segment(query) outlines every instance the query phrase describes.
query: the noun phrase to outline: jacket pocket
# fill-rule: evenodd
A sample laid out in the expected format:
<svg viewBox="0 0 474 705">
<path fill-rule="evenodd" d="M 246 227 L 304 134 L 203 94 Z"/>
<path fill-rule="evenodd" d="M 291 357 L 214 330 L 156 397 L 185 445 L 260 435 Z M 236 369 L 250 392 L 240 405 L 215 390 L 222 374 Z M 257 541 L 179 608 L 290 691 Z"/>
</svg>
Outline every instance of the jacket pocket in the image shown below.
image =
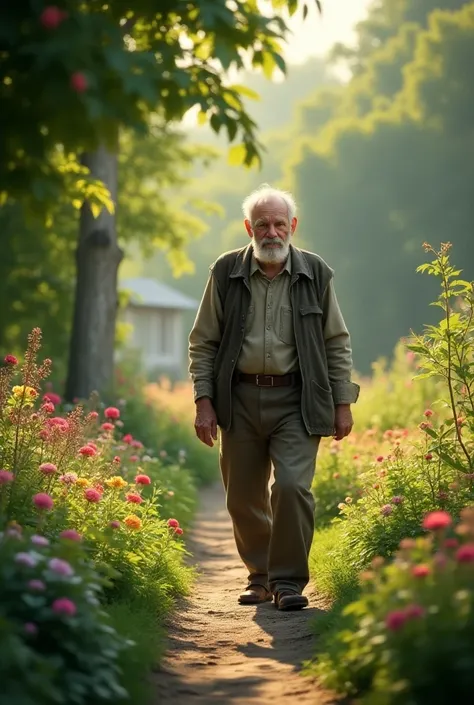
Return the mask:
<svg viewBox="0 0 474 705">
<path fill-rule="evenodd" d="M 293 319 L 293 312 L 291 307 L 285 306 L 280 306 L 279 332 L 279 336 L 281 341 L 289 345 L 295 345 L 295 339 Z"/>
</svg>

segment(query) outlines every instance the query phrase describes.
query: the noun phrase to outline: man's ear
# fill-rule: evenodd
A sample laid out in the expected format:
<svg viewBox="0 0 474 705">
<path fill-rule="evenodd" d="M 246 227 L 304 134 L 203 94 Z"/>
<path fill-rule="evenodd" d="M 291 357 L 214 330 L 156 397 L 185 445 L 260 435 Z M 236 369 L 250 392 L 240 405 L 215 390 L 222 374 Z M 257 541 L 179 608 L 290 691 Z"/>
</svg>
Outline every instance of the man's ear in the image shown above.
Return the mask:
<svg viewBox="0 0 474 705">
<path fill-rule="evenodd" d="M 291 222 L 291 235 L 293 235 L 297 227 L 298 223 L 298 219 L 295 217 L 294 216 Z"/>
<path fill-rule="evenodd" d="M 253 236 L 253 230 L 250 221 L 247 219 L 245 219 L 244 224 L 248 234 L 251 239 Z"/>
</svg>

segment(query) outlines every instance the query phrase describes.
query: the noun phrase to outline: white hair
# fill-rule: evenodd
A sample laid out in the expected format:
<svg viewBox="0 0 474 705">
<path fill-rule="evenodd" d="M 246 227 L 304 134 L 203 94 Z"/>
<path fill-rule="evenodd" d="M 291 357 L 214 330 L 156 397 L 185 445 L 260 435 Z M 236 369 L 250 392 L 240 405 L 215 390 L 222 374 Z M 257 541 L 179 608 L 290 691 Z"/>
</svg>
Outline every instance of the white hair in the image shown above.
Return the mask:
<svg viewBox="0 0 474 705">
<path fill-rule="evenodd" d="M 288 218 L 290 222 L 296 215 L 297 208 L 296 203 L 291 193 L 271 187 L 270 185 L 265 183 L 260 186 L 245 198 L 242 204 L 243 213 L 245 218 L 251 222 L 252 222 L 252 214 L 255 207 L 261 202 L 274 197 L 282 199 L 286 204 L 288 211 Z"/>
</svg>

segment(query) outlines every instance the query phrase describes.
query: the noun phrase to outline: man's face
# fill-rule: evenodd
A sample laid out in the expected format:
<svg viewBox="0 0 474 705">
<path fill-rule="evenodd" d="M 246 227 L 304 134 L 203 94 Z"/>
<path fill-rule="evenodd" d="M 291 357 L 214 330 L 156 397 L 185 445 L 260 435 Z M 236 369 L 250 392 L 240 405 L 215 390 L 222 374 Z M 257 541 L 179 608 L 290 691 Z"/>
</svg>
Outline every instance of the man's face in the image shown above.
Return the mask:
<svg viewBox="0 0 474 705">
<path fill-rule="evenodd" d="M 252 238 L 255 255 L 258 260 L 264 263 L 280 263 L 285 261 L 288 255 L 291 237 L 296 229 L 297 219 L 293 218 L 290 223 L 286 202 L 279 198 L 272 197 L 261 201 L 253 209 L 251 222 L 246 219 L 245 224 L 248 234 Z"/>
</svg>

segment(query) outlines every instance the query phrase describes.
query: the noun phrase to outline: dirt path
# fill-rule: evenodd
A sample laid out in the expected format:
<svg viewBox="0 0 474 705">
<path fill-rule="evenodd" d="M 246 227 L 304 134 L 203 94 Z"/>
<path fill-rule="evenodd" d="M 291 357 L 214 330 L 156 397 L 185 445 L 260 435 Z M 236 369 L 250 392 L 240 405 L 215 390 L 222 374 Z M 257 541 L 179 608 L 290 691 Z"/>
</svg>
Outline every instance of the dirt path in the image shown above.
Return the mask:
<svg viewBox="0 0 474 705">
<path fill-rule="evenodd" d="M 326 705 L 334 701 L 320 691 L 312 680 L 305 678 L 298 673 L 301 663 L 312 656 L 314 649 L 312 623 L 320 611 L 316 595 L 309 590 L 310 607 L 300 612 L 279 613 L 271 603 L 245 607 L 237 605 L 237 596 L 246 583 L 246 573 L 236 552 L 231 525 L 225 509 L 223 491 L 219 485 L 204 492 L 201 498 L 201 507 L 193 531 L 193 541 L 190 547 L 200 572 L 193 595 L 179 606 L 169 627 L 168 651 L 161 668 L 154 675 L 157 705 L 192 705 L 199 702 L 208 705 L 272 705 L 297 703 L 301 705 Z"/>
</svg>

